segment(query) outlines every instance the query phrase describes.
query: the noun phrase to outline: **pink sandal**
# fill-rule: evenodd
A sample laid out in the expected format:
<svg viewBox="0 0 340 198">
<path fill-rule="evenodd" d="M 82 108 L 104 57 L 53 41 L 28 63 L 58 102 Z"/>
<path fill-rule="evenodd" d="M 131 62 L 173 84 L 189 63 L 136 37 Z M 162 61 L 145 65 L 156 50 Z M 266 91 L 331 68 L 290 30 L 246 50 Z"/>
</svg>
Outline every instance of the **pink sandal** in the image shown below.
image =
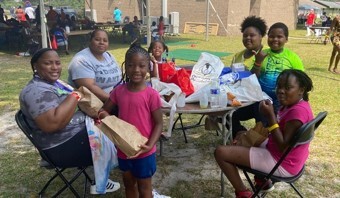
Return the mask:
<svg viewBox="0 0 340 198">
<path fill-rule="evenodd" d="M 243 191 L 235 192 L 236 198 L 251 198 L 251 197 L 253 194 L 253 192 L 249 190 L 245 190 Z"/>
</svg>

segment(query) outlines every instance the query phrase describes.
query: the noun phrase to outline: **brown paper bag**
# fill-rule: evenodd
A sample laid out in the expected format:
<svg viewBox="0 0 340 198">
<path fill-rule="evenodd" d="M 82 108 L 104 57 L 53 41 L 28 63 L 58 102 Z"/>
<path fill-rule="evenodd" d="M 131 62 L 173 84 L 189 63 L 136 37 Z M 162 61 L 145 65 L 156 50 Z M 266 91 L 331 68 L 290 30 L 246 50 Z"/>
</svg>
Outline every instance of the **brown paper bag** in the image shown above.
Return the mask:
<svg viewBox="0 0 340 198">
<path fill-rule="evenodd" d="M 96 118 L 98 115 L 98 111 L 102 108 L 103 104 L 103 103 L 100 99 L 84 86 L 82 86 L 77 90 L 82 93 L 84 97 L 78 102 L 78 105 L 79 107 L 84 113 L 93 118 Z"/>
<path fill-rule="evenodd" d="M 263 128 L 262 122 L 257 122 L 254 128 L 252 128 L 245 132 L 240 135 L 237 139 L 236 145 L 248 147 L 252 147 L 252 146 L 256 147 L 260 146 L 263 141 L 268 137 L 268 129 L 264 127 Z"/>
<path fill-rule="evenodd" d="M 101 124 L 97 125 L 115 145 L 124 153 L 128 156 L 132 156 L 136 154 L 140 149 L 139 145 L 141 145 L 145 144 L 148 140 L 146 137 L 142 136 L 138 130 L 135 126 L 120 119 L 115 116 L 111 115 L 113 116 L 108 116 L 101 120 Z"/>
</svg>

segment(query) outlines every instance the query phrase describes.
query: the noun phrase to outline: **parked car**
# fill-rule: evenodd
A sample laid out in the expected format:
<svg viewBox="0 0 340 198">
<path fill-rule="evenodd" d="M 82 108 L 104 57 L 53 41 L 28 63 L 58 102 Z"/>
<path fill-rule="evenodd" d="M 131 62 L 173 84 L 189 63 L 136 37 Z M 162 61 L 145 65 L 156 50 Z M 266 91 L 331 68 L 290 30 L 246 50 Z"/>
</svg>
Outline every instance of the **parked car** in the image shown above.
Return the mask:
<svg viewBox="0 0 340 198">
<path fill-rule="evenodd" d="M 68 6 L 59 6 L 61 7 L 56 7 L 54 10 L 58 12 L 59 14 L 61 13 L 61 9 L 63 9 L 65 14 L 66 14 L 70 16 L 70 19 L 73 15 L 77 20 L 77 13 L 72 7 Z"/>
</svg>

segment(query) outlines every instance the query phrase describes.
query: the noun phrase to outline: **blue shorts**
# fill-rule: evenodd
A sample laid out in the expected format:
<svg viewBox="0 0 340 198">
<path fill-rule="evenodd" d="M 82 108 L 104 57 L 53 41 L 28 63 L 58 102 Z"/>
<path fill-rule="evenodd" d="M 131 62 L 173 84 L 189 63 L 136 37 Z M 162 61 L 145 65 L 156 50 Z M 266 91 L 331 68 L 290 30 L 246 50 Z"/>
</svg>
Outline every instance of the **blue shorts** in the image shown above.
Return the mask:
<svg viewBox="0 0 340 198">
<path fill-rule="evenodd" d="M 156 171 L 156 154 L 154 153 L 146 157 L 138 159 L 122 159 L 118 158 L 118 161 L 120 170 L 125 171 L 123 172 L 129 171 L 131 172 L 133 176 L 139 179 L 143 179 L 152 177 Z"/>
</svg>

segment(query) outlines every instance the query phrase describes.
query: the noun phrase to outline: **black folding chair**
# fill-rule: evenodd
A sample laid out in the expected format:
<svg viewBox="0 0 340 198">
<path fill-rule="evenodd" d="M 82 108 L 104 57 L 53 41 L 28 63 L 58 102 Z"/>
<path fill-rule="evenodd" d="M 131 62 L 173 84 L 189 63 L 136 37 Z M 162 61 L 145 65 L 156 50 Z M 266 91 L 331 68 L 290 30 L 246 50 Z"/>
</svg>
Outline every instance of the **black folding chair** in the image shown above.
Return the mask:
<svg viewBox="0 0 340 198">
<path fill-rule="evenodd" d="M 42 196 L 47 188 L 50 184 L 55 178 L 60 177 L 65 184 L 59 191 L 55 193 L 52 197 L 56 197 L 61 194 L 64 190 L 68 188 L 71 190 L 75 197 L 80 197 L 78 193 L 71 184 L 78 179 L 81 174 L 85 175 L 84 190 L 84 195 L 82 196 L 86 197 L 86 193 L 87 181 L 89 181 L 91 185 L 92 184 L 94 183 L 87 173 L 86 170 L 87 167 L 73 167 L 78 169 L 76 174 L 69 180 L 67 180 L 63 173 L 67 168 L 59 167 L 58 167 L 53 163 L 36 142 L 33 135 L 31 127 L 28 124 L 24 115 L 20 109 L 16 114 L 15 117 L 16 122 L 19 127 L 24 133 L 31 142 L 37 149 L 38 150 L 40 155 L 44 160 L 48 162 L 50 166 L 45 167 L 45 168 L 50 169 L 54 169 L 56 173 L 50 178 L 39 193 L 39 197 L 43 197 Z"/>
<path fill-rule="evenodd" d="M 293 183 L 299 179 L 303 175 L 305 166 L 302 168 L 298 174 L 292 177 L 280 177 L 272 175 L 278 168 L 289 153 L 296 146 L 310 142 L 313 139 L 315 131 L 319 126 L 325 118 L 327 116 L 327 112 L 320 112 L 316 118 L 300 127 L 293 138 L 290 144 L 283 154 L 279 160 L 270 172 L 269 174 L 256 170 L 246 167 L 238 166 L 243 172 L 254 193 L 253 197 L 265 197 L 267 193 L 260 193 L 261 189 L 265 186 L 267 181 L 270 179 L 273 183 L 282 182 L 288 183 L 300 197 L 303 197 L 296 187 Z M 261 178 L 264 178 L 264 182 L 260 188 L 257 188 L 256 189 L 249 176 L 248 173 L 255 175 Z"/>
</svg>

